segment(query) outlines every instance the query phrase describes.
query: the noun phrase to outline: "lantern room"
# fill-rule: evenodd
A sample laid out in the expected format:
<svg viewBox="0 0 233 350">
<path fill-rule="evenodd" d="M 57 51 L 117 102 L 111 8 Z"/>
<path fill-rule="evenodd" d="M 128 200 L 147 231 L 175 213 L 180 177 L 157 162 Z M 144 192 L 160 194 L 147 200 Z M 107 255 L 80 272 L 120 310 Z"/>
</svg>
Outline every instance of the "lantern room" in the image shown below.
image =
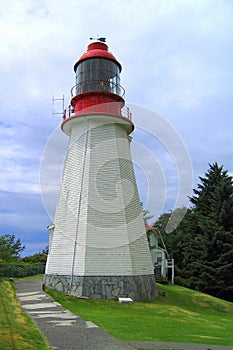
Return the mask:
<svg viewBox="0 0 233 350">
<path fill-rule="evenodd" d="M 124 98 L 124 90 L 120 83 L 120 79 L 121 65 L 116 59 L 108 50 L 108 46 L 103 42 L 94 42 L 88 45 L 88 50 L 79 59 L 74 66 L 74 70 L 76 74 L 76 83 L 71 92 L 72 97 L 71 102 L 72 109 L 75 115 L 80 115 L 92 113 L 104 113 L 122 116 L 121 110 L 125 103 Z"/>
</svg>

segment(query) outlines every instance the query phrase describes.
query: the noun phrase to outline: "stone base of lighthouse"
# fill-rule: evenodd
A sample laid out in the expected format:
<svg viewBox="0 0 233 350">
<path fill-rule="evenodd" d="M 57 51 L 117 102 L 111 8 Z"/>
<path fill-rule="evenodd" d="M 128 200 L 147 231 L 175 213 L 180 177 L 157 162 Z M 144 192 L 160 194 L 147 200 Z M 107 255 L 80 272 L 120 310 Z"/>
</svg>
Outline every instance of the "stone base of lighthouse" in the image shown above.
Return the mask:
<svg viewBox="0 0 233 350">
<path fill-rule="evenodd" d="M 110 299 L 114 300 L 120 297 L 127 297 L 131 298 L 135 301 L 141 301 L 154 299 L 157 296 L 155 284 L 155 279 L 154 275 L 128 276 L 77 276 L 47 275 L 45 277 L 45 285 L 49 288 L 55 289 L 74 296 L 95 299 Z"/>
</svg>

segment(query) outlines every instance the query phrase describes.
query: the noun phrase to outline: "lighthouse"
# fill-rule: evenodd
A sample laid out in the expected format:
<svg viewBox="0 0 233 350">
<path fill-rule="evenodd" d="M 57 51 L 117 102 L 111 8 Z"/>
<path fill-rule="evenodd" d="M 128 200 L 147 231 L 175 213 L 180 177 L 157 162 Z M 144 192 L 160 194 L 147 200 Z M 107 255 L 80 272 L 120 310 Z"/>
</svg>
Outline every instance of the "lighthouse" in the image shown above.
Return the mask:
<svg viewBox="0 0 233 350">
<path fill-rule="evenodd" d="M 121 297 L 127 297 L 137 301 L 154 299 L 156 295 L 156 288 L 152 260 L 147 241 L 145 228 L 130 151 L 131 133 L 134 127 L 130 110 L 126 108 L 124 98 L 125 92 L 120 82 L 121 65 L 109 50 L 103 38 L 90 43 L 87 50 L 74 65 L 76 80 L 75 84 L 71 91 L 71 97 L 70 106 L 65 110 L 61 128 L 64 133 L 69 137 L 69 142 L 63 172 L 62 182 L 53 225 L 50 226 L 50 238 L 49 251 L 44 280 L 44 285 L 50 288 L 65 292 L 78 297 L 84 297 L 92 299 L 117 299 Z"/>
</svg>

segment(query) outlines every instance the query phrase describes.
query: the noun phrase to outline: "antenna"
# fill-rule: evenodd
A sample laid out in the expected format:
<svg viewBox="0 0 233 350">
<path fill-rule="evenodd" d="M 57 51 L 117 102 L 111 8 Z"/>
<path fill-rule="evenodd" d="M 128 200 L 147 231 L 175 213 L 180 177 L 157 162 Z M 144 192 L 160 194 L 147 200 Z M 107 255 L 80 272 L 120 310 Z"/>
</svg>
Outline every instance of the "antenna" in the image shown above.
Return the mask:
<svg viewBox="0 0 233 350">
<path fill-rule="evenodd" d="M 102 37 L 98 38 L 100 37 L 94 38 L 90 37 L 90 40 L 97 40 L 101 42 L 106 42 L 106 38 L 104 37 Z"/>
<path fill-rule="evenodd" d="M 52 100 L 52 113 L 53 117 L 55 115 L 64 115 L 64 93 L 61 98 L 55 98 L 53 95 Z M 56 107 L 57 106 L 58 102 L 56 101 L 60 101 L 59 103 L 58 110 L 61 110 L 61 112 L 56 112 L 57 107 Z M 57 105 L 55 106 L 55 103 Z"/>
</svg>

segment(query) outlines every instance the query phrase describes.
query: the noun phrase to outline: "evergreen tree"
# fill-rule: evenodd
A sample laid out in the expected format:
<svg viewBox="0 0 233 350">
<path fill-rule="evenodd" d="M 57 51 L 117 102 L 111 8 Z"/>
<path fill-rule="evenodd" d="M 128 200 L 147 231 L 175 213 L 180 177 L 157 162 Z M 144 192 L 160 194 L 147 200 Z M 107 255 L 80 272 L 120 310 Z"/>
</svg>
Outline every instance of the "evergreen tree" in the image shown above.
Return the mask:
<svg viewBox="0 0 233 350">
<path fill-rule="evenodd" d="M 194 205 L 190 219 L 189 217 L 187 248 L 186 257 L 186 262 L 184 259 L 183 273 L 191 287 L 224 299 L 233 301 L 233 234 L 233 183 L 232 179 L 225 170 L 216 163 L 213 163 L 205 174 L 205 177 L 200 177 L 201 182 L 198 186 L 198 190 L 194 190 L 194 195 L 190 200 Z"/>
<path fill-rule="evenodd" d="M 194 215 L 197 223 L 198 233 L 202 239 L 203 243 L 202 247 L 203 251 L 200 261 L 201 264 L 199 277 L 197 278 L 196 285 L 197 289 L 216 296 L 229 300 L 233 300 L 232 291 L 233 293 L 233 202 L 233 183 L 232 179 L 225 170 L 216 163 L 211 165 L 204 178 L 200 178 L 201 182 L 198 186 L 199 190 L 194 190 L 195 196 L 191 197 L 191 202 L 195 205 L 194 210 Z"/>
<path fill-rule="evenodd" d="M 164 240 L 170 254 L 175 260 L 177 281 L 186 286 L 225 299 L 229 301 L 233 301 L 233 182 L 227 171 L 214 162 L 209 168 L 204 177 L 200 177 L 200 182 L 195 190 L 193 197 L 189 199 L 194 206 L 187 213 L 184 219 L 174 231 L 169 234 L 164 234 Z M 155 225 L 161 223 L 161 218 Z"/>
<path fill-rule="evenodd" d="M 18 238 L 15 242 L 15 236 L 13 235 L 8 234 L 4 234 L 0 236 L 0 262 L 9 262 L 20 257 L 20 253 L 25 249 L 25 246 L 22 246 L 20 241 Z"/>
<path fill-rule="evenodd" d="M 227 230 L 233 230 L 233 181 L 231 176 L 229 176 L 226 170 L 223 170 L 223 166 L 219 167 L 217 163 L 213 163 L 205 175 L 205 177 L 200 177 L 201 182 L 198 186 L 198 190 L 194 189 L 194 196 L 190 200 L 194 205 L 197 212 L 204 216 L 212 218 L 216 222 Z"/>
</svg>

